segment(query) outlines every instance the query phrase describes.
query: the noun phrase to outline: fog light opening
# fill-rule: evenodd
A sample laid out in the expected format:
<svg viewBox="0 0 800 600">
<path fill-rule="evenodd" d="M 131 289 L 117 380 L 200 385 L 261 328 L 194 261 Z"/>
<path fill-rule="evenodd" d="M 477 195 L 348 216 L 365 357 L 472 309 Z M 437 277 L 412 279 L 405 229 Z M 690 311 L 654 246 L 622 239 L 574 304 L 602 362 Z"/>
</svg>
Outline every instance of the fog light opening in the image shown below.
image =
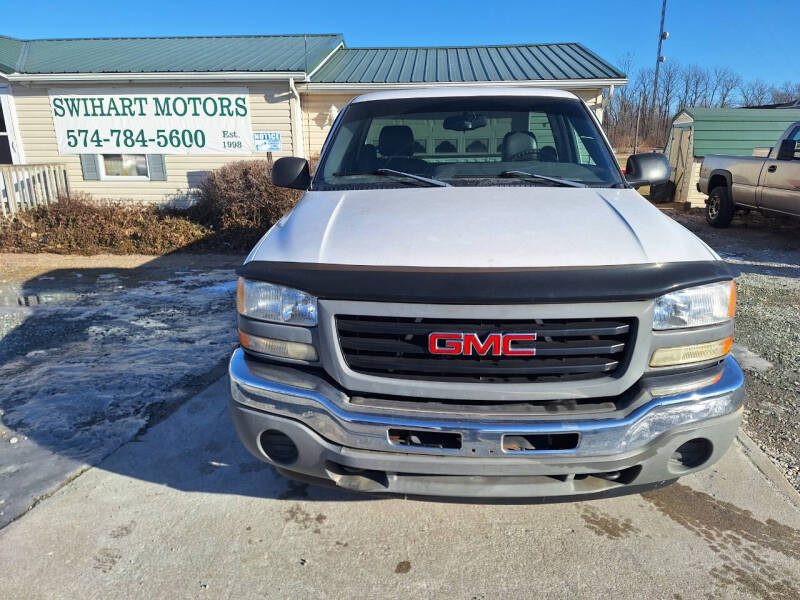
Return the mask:
<svg viewBox="0 0 800 600">
<path fill-rule="evenodd" d="M 299 455 L 297 447 L 289 436 L 277 430 L 270 429 L 263 432 L 258 439 L 262 450 L 267 457 L 274 462 L 283 465 L 288 465 L 294 463 L 297 459 Z"/>
<path fill-rule="evenodd" d="M 695 438 L 680 445 L 673 453 L 670 459 L 671 466 L 681 469 L 691 469 L 699 466 L 708 461 L 713 452 L 713 445 L 708 439 L 702 438 Z"/>
</svg>

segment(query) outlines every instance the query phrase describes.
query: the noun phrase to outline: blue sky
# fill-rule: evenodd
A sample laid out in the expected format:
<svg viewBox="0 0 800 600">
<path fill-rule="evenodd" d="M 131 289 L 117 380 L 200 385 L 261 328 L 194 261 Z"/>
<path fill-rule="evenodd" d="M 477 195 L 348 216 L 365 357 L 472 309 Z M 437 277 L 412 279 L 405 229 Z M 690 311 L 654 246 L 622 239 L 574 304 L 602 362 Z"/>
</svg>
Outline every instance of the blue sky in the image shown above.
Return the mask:
<svg viewBox="0 0 800 600">
<path fill-rule="evenodd" d="M 310 0 L 264 0 L 260 2 L 145 0 L 122 2 L 75 0 L 55 3 L 32 0 L 8 0 L 0 33 L 21 38 L 248 34 L 341 32 L 349 46 L 492 44 L 579 41 L 613 63 L 626 53 L 632 53 L 637 64 L 651 66 L 655 59 L 661 0 L 560 1 L 508 0 L 503 2 L 466 0 L 444 2 L 407 0 L 342 3 Z M 761 78 L 770 83 L 800 80 L 800 63 L 796 57 L 800 33 L 800 0 L 668 0 L 666 28 L 671 34 L 662 51 L 669 59 L 706 66 L 728 66 L 747 79 Z"/>
</svg>

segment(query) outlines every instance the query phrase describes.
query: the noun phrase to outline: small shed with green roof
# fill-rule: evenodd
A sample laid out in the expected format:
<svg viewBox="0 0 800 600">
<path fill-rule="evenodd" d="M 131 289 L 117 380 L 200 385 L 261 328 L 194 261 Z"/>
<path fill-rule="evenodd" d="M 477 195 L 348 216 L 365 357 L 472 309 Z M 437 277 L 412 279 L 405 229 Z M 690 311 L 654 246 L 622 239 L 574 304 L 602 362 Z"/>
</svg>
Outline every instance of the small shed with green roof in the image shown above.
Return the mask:
<svg viewBox="0 0 800 600">
<path fill-rule="evenodd" d="M 704 206 L 705 196 L 695 189 L 702 160 L 708 154 L 746 155 L 766 155 L 789 124 L 800 120 L 800 109 L 762 109 L 687 107 L 679 112 L 673 119 L 665 150 L 673 170 L 672 180 L 675 186 L 674 201 L 689 202 L 694 206 Z"/>
</svg>

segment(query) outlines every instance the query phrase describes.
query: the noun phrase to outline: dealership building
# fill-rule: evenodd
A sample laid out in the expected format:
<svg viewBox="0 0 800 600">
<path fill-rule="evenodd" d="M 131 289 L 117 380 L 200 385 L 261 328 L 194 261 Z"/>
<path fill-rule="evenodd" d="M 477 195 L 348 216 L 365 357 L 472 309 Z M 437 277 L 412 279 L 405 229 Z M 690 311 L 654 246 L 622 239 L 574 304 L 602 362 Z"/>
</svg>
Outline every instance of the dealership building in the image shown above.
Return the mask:
<svg viewBox="0 0 800 600">
<path fill-rule="evenodd" d="M 626 84 L 625 74 L 579 43 L 561 43 L 497 46 L 349 48 L 338 34 L 213 37 L 66 39 L 19 40 L 0 35 L 0 165 L 62 165 L 70 189 L 91 193 L 95 197 L 157 202 L 184 199 L 209 170 L 236 160 L 293 155 L 311 157 L 319 153 L 330 126 L 341 108 L 354 96 L 370 91 L 456 85 L 552 87 L 569 90 L 581 97 L 602 121 L 603 109 L 616 87 Z M 457 154 L 469 152 L 460 141 L 431 134 L 431 139 L 415 140 L 420 153 L 446 144 Z"/>
</svg>

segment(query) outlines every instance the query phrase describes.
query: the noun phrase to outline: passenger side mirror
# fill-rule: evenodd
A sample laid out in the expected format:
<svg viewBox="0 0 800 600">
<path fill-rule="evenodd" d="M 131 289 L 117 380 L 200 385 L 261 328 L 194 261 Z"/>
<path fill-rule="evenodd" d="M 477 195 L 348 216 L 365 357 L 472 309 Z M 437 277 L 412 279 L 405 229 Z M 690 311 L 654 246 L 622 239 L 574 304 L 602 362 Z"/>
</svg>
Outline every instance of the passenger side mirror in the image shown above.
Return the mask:
<svg viewBox="0 0 800 600">
<path fill-rule="evenodd" d="M 794 140 L 788 139 L 782 141 L 779 147 L 777 158 L 779 160 L 800 160 L 800 144 Z"/>
<path fill-rule="evenodd" d="M 306 159 L 295 157 L 286 157 L 278 159 L 273 165 L 271 177 L 273 184 L 279 187 L 304 190 L 308 189 L 310 183 L 310 179 L 309 165 Z"/>
<path fill-rule="evenodd" d="M 632 187 L 637 188 L 644 186 L 663 184 L 669 180 L 671 169 L 669 161 L 665 155 L 660 153 L 641 153 L 632 155 L 627 159 L 626 168 L 626 180 Z"/>
</svg>

